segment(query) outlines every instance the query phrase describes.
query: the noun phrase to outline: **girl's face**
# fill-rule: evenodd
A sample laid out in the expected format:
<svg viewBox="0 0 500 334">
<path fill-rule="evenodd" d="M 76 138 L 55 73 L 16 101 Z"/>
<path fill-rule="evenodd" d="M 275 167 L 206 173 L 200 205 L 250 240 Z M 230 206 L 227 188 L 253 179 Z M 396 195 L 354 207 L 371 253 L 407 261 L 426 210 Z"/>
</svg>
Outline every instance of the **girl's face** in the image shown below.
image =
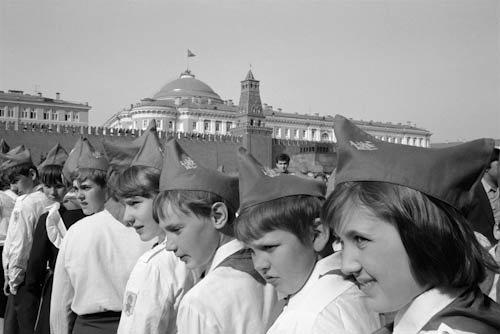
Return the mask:
<svg viewBox="0 0 500 334">
<path fill-rule="evenodd" d="M 63 184 L 62 183 L 58 183 L 54 185 L 49 185 L 43 184 L 43 191 L 46 196 L 52 201 L 62 203 L 64 196 L 65 195 L 67 191 L 67 187 Z"/>
<path fill-rule="evenodd" d="M 86 215 L 90 215 L 99 212 L 103 210 L 106 198 L 106 188 L 99 185 L 89 179 L 87 179 L 80 183 L 77 182 L 77 189 L 78 193 L 77 197 L 80 203 L 81 208 Z"/>
<path fill-rule="evenodd" d="M 155 222 L 152 214 L 153 210 L 153 198 L 148 198 L 140 196 L 133 196 L 135 197 L 126 198 L 122 201 L 125 207 L 123 219 L 128 226 L 132 226 L 140 236 L 141 240 L 148 241 L 156 237 L 164 234 L 161 230 L 158 223 Z"/>
<path fill-rule="evenodd" d="M 255 268 L 262 276 L 280 292 L 286 295 L 292 295 L 301 289 L 309 277 L 315 265 L 317 256 L 313 248 L 312 241 L 307 245 L 303 244 L 293 233 L 282 230 L 276 230 L 265 233 L 260 239 L 252 241 L 248 245 L 252 252 L 252 257 Z"/>
<path fill-rule="evenodd" d="M 336 229 L 337 234 L 340 238 L 343 246 L 342 255 L 342 270 L 345 274 L 354 276 L 366 296 L 367 305 L 376 312 L 388 312 L 397 311 L 410 302 L 417 296 L 427 289 L 416 282 L 411 270 L 409 258 L 396 227 L 389 223 L 374 216 L 372 212 L 365 207 L 351 203 L 346 209 Z"/>
</svg>

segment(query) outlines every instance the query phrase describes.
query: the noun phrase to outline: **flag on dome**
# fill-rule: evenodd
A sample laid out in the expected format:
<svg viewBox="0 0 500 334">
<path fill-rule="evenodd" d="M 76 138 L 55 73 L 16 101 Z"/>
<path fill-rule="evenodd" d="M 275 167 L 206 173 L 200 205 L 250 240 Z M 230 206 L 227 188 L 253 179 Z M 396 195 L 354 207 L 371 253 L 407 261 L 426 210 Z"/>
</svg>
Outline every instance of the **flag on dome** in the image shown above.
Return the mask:
<svg viewBox="0 0 500 334">
<path fill-rule="evenodd" d="M 187 49 L 187 57 L 192 57 L 197 56 L 189 49 Z"/>
</svg>

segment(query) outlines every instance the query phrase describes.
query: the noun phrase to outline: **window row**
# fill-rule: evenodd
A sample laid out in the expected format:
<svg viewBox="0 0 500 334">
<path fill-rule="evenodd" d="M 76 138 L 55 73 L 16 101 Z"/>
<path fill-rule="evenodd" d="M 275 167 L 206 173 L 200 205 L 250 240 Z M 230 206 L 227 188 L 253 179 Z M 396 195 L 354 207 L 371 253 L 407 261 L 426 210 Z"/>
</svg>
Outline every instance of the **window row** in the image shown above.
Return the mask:
<svg viewBox="0 0 500 334">
<path fill-rule="evenodd" d="M 30 108 L 22 108 L 19 115 L 21 119 L 37 119 L 38 112 L 42 110 Z M 61 113 L 50 109 L 43 110 L 43 119 L 44 120 L 59 121 L 59 116 Z M 0 117 L 14 118 L 16 117 L 15 108 L 6 106 L 4 108 L 0 108 Z M 69 121 L 80 122 L 80 116 L 78 112 L 64 112 L 63 116 L 65 121 Z"/>
<path fill-rule="evenodd" d="M 309 132 L 310 136 L 308 136 L 308 129 L 295 129 L 274 127 L 273 131 L 273 135 L 275 138 L 296 139 L 311 139 L 313 140 L 318 139 L 317 136 L 318 132 L 317 129 L 310 129 Z M 328 140 L 329 138 L 328 134 L 323 134 L 321 140 Z"/>
</svg>

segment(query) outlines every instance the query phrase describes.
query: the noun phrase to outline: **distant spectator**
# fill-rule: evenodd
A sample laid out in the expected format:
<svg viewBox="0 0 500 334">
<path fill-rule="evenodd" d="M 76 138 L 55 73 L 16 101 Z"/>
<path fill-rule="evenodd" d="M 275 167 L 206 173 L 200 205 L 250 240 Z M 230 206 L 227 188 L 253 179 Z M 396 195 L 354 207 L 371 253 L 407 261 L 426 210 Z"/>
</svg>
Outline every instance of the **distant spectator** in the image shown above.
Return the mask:
<svg viewBox="0 0 500 334">
<path fill-rule="evenodd" d="M 287 174 L 289 173 L 288 169 L 290 160 L 290 156 L 289 155 L 285 153 L 282 153 L 278 155 L 275 160 L 276 164 L 276 169 L 278 172 Z"/>
</svg>

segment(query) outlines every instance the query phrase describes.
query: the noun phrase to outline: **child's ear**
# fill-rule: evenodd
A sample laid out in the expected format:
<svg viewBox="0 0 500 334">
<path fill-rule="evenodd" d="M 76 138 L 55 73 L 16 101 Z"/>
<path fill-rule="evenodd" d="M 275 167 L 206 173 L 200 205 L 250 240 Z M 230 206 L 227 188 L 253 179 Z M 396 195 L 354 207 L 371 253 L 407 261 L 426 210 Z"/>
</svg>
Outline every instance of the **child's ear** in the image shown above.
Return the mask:
<svg viewBox="0 0 500 334">
<path fill-rule="evenodd" d="M 322 252 L 328 243 L 330 238 L 330 231 L 329 227 L 324 224 L 322 224 L 320 218 L 316 218 L 314 221 L 313 226 L 313 247 L 314 251 L 318 253 Z"/>
<path fill-rule="evenodd" d="M 495 239 L 499 241 L 500 241 L 500 228 L 499 223 L 495 223 L 497 224 L 494 224 L 493 233 Z"/>
<path fill-rule="evenodd" d="M 228 210 L 225 204 L 221 202 L 217 202 L 212 205 L 212 221 L 214 226 L 217 230 L 221 230 L 226 224 L 228 220 Z"/>
<path fill-rule="evenodd" d="M 34 183 L 37 179 L 37 172 L 33 169 L 29 169 L 29 176 Z"/>
</svg>

